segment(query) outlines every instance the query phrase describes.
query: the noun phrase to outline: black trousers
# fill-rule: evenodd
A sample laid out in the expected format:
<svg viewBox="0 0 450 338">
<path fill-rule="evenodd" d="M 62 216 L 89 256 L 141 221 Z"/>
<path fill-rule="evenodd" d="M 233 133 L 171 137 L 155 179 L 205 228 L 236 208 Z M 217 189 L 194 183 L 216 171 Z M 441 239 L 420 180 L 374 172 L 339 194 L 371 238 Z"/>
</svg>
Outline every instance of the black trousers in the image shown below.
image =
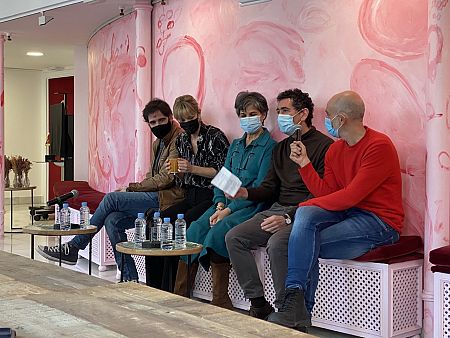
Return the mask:
<svg viewBox="0 0 450 338">
<path fill-rule="evenodd" d="M 168 217 L 171 219 L 172 225 L 177 218 L 177 214 L 184 213 L 184 218 L 187 223 L 187 228 L 194 221 L 198 219 L 213 203 L 213 198 L 214 194 L 212 189 L 195 187 L 190 186 L 186 190 L 186 197 L 184 200 L 161 212 L 161 218 Z M 178 256 L 170 257 L 158 257 L 148 256 L 145 258 L 146 266 L 146 285 L 167 291 L 173 290 L 173 288 L 177 271 L 179 258 Z M 169 279 L 170 274 L 170 270 L 172 270 L 172 283 L 171 285 Z"/>
</svg>

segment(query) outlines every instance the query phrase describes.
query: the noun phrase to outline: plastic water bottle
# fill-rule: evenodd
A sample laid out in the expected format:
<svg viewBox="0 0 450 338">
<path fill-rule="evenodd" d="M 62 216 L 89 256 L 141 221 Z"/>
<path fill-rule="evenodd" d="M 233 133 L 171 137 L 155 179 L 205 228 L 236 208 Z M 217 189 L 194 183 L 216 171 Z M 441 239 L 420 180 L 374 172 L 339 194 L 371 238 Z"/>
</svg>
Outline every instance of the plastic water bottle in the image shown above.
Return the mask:
<svg viewBox="0 0 450 338">
<path fill-rule="evenodd" d="M 177 217 L 178 217 L 174 224 L 175 230 L 175 249 L 185 249 L 186 247 L 186 222 L 184 219 L 184 214 L 178 214 Z"/>
<path fill-rule="evenodd" d="M 151 233 L 151 241 L 159 242 L 160 240 L 160 236 L 161 230 L 162 220 L 160 216 L 160 212 L 155 212 L 153 218 L 153 222 L 152 226 L 150 230 L 151 230 L 150 235 Z"/>
<path fill-rule="evenodd" d="M 80 228 L 84 229 L 88 227 L 90 223 L 90 211 L 87 205 L 87 202 L 82 202 L 80 210 Z"/>
<path fill-rule="evenodd" d="M 164 250 L 173 250 L 172 225 L 170 222 L 170 218 L 164 218 L 164 221 L 161 226 L 161 249 Z"/>
<path fill-rule="evenodd" d="M 142 247 L 142 242 L 145 241 L 146 237 L 146 222 L 144 218 L 144 213 L 138 213 L 138 215 L 135 221 L 135 233 L 134 242 L 138 247 Z"/>
<path fill-rule="evenodd" d="M 71 228 L 71 222 L 69 204 L 64 202 L 62 210 L 60 212 L 60 229 L 63 230 L 70 230 Z"/>
<path fill-rule="evenodd" d="M 54 224 L 60 226 L 61 222 L 60 212 L 60 208 L 59 204 L 55 204 L 55 220 Z"/>
</svg>

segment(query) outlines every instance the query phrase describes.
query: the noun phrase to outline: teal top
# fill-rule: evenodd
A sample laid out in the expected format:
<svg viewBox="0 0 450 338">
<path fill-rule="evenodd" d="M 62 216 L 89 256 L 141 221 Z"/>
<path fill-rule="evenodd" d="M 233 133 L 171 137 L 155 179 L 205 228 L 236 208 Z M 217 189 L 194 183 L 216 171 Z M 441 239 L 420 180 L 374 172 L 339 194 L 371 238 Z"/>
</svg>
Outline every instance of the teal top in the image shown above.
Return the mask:
<svg viewBox="0 0 450 338">
<path fill-rule="evenodd" d="M 243 187 L 247 188 L 254 187 L 258 187 L 264 179 L 266 175 L 272 159 L 272 151 L 276 143 L 271 137 L 267 129 L 264 128 L 263 134 L 253 141 L 247 146 L 246 141 L 247 134 L 246 133 L 240 138 L 233 141 L 228 151 L 224 166 L 241 180 Z M 237 210 L 243 209 L 255 203 L 254 202 L 241 199 L 230 200 L 226 198 L 223 192 L 219 188 L 214 188 L 214 204 L 221 202 L 225 204 L 233 213 Z"/>
</svg>

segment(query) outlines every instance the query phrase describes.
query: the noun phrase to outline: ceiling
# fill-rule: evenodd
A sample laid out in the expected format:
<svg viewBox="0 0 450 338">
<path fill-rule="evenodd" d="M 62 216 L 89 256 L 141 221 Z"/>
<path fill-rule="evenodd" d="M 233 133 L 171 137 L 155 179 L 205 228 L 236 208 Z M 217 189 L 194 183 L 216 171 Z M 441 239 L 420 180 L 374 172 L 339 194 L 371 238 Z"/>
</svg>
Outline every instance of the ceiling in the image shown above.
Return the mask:
<svg viewBox="0 0 450 338">
<path fill-rule="evenodd" d="M 12 41 L 5 41 L 5 67 L 10 68 L 45 70 L 59 70 L 72 68 L 73 64 L 74 46 L 86 46 L 91 35 L 100 27 L 119 16 L 120 8 L 124 8 L 125 15 L 131 11 L 136 1 L 132 0 L 96 0 L 83 2 L 47 11 L 43 14 L 48 18 L 54 18 L 46 24 L 39 27 L 38 19 L 41 14 L 35 14 L 5 22 L 0 23 L 0 32 L 7 32 L 11 34 Z M 35 57 L 25 55 L 29 51 L 38 51 L 43 52 L 45 56 Z"/>
</svg>

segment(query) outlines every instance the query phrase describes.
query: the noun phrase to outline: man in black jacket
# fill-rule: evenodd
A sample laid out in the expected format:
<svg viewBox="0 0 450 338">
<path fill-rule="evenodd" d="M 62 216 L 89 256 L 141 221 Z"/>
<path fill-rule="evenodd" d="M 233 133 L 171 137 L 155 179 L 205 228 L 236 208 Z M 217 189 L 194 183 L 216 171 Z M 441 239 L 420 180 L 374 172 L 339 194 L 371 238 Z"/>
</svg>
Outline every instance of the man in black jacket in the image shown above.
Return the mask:
<svg viewBox="0 0 450 338">
<path fill-rule="evenodd" d="M 294 139 L 300 139 L 305 145 L 313 166 L 319 174 L 323 175 L 325 153 L 333 140 L 316 130 L 312 125 L 312 121 L 314 105 L 309 95 L 298 89 L 292 89 L 280 93 L 277 98 L 278 125 L 281 131 L 289 136 L 274 147 L 271 166 L 264 181 L 259 187 L 249 188 L 240 188 L 234 198 L 242 198 L 254 201 L 274 201 L 273 205 L 267 210 L 259 213 L 247 221 L 233 228 L 226 236 L 226 243 L 232 264 L 245 297 L 251 300 L 250 315 L 257 318 L 266 319 L 274 310 L 264 297 L 264 289 L 260 279 L 255 260 L 251 252 L 261 246 L 267 246 L 274 286 L 276 293 L 276 306 L 282 302 L 287 272 L 287 254 L 288 242 L 294 215 L 299 203 L 311 197 L 307 188 L 302 181 L 296 164 L 289 158 L 290 152 L 290 145 Z"/>
</svg>

